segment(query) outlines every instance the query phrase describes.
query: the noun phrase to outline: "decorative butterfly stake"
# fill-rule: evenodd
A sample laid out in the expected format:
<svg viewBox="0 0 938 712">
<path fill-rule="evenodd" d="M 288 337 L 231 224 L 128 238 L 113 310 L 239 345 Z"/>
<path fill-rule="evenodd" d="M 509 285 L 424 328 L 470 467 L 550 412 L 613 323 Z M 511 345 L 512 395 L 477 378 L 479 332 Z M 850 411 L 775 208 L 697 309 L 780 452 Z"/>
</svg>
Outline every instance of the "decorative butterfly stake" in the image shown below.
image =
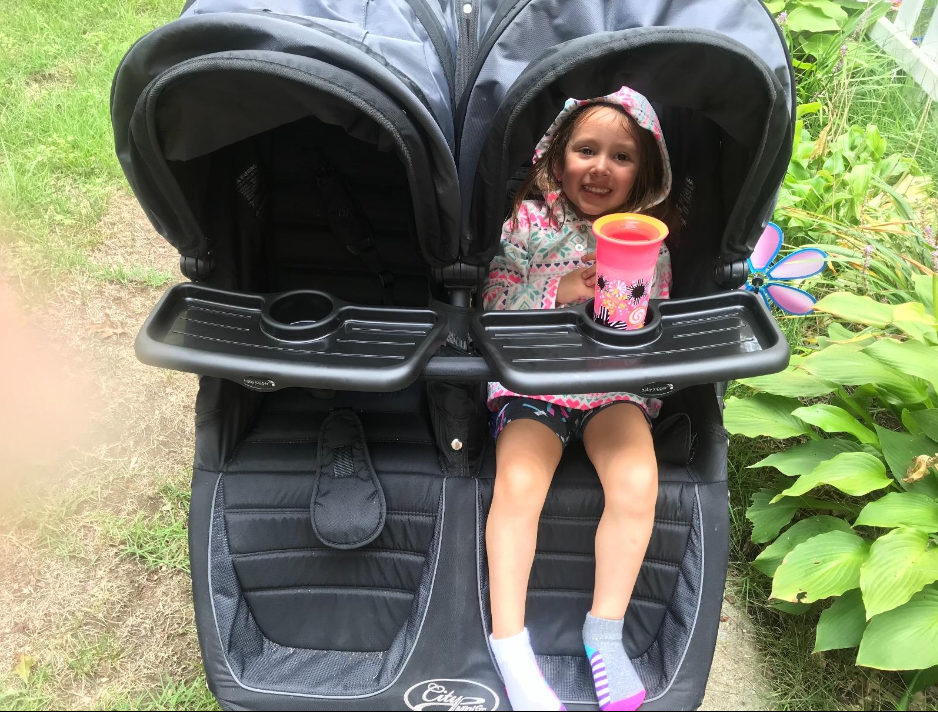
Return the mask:
<svg viewBox="0 0 938 712">
<path fill-rule="evenodd" d="M 750 277 L 744 289 L 760 294 L 769 308 L 773 304 L 788 314 L 797 315 L 805 315 L 811 312 L 816 301 L 814 297 L 805 291 L 779 282 L 803 279 L 820 273 L 826 265 L 828 257 L 824 251 L 816 248 L 804 248 L 791 253 L 774 265 L 770 266 L 780 252 L 783 240 L 783 233 L 778 226 L 770 222 L 760 237 L 751 255 L 747 260 Z"/>
</svg>

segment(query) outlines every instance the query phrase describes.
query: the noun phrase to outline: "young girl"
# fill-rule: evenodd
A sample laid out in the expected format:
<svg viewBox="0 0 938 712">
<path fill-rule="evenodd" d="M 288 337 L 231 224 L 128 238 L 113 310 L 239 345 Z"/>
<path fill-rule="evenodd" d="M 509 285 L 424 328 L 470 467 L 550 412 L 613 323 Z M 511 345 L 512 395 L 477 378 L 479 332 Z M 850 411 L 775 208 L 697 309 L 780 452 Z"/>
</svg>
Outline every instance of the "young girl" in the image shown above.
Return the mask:
<svg viewBox="0 0 938 712">
<path fill-rule="evenodd" d="M 494 421 L 497 467 L 494 495 L 486 530 L 493 629 L 491 643 L 513 710 L 555 710 L 564 709 L 540 673 L 524 623 L 526 590 L 535 552 L 538 520 L 554 472 L 570 437 L 580 437 L 604 487 L 605 507 L 595 538 L 596 573 L 593 603 L 583 628 L 584 646 L 589 657 L 600 707 L 604 710 L 636 710 L 646 693 L 622 645 L 623 619 L 652 530 L 657 492 L 657 468 L 649 424 L 662 403 L 622 392 L 523 397 L 494 382 L 489 385 L 489 408 L 497 413 Z M 485 309 L 548 309 L 584 301 L 593 296 L 595 280 L 595 238 L 590 227 L 595 218 L 615 211 L 660 213 L 671 186 L 670 166 L 658 119 L 646 97 L 624 86 L 614 94 L 590 100 L 569 99 L 535 150 L 534 164 L 515 201 L 512 217 L 504 225 L 500 254 L 494 259 L 484 293 Z M 667 249 L 662 245 L 652 283 L 651 298 L 668 298 L 672 273 Z M 540 192 L 544 200 L 525 200 L 532 187 Z"/>
</svg>

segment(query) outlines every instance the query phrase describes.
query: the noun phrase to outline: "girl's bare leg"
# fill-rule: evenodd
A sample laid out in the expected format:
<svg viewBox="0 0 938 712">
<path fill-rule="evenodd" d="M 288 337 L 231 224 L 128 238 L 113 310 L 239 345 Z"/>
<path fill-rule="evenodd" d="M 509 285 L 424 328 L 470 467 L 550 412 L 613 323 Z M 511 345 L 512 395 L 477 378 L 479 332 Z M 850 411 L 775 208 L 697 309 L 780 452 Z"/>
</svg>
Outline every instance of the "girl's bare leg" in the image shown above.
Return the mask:
<svg viewBox="0 0 938 712">
<path fill-rule="evenodd" d="M 538 520 L 552 478 L 562 455 L 562 445 L 556 434 L 542 423 L 524 419 L 510 422 L 499 435 L 496 446 L 497 467 L 493 499 L 486 526 L 486 540 L 489 574 L 490 596 L 494 639 L 505 638 L 521 633 L 524 627 L 526 593 L 536 545 Z"/>
<path fill-rule="evenodd" d="M 583 640 L 590 663 L 599 704 L 602 710 L 637 710 L 644 700 L 645 689 L 625 650 L 623 642 L 623 620 L 652 531 L 657 490 L 657 465 L 650 431 L 642 411 L 635 404 L 619 403 L 604 410 L 588 421 L 584 434 L 584 444 L 603 485 L 605 505 L 596 536 L 596 570 L 593 606 L 583 627 Z"/>
<path fill-rule="evenodd" d="M 513 710 L 561 710 L 565 708 L 545 680 L 539 668 L 524 624 L 526 593 L 535 552 L 538 520 L 554 472 L 562 454 L 562 445 L 556 434 L 544 424 L 531 420 L 522 419 L 509 422 L 498 437 L 496 449 L 497 468 L 493 500 L 487 522 L 486 535 L 493 630 L 491 646 Z"/>
<path fill-rule="evenodd" d="M 589 457 L 597 471 L 604 490 L 605 506 L 596 534 L 596 575 L 592 615 L 602 618 L 616 619 L 624 617 L 652 531 L 657 493 L 657 464 L 650 431 L 643 412 L 635 404 L 621 403 L 609 407 L 591 419 L 586 427 L 583 439 Z"/>
</svg>

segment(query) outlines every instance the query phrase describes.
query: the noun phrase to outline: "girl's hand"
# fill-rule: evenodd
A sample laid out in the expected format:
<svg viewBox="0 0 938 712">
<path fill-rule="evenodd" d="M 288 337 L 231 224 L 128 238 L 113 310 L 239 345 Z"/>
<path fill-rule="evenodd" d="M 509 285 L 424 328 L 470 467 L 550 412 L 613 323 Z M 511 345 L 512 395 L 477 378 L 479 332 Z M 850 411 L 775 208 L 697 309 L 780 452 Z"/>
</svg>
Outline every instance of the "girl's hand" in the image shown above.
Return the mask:
<svg viewBox="0 0 938 712">
<path fill-rule="evenodd" d="M 558 289 L 556 301 L 557 305 L 581 302 L 593 297 L 596 278 L 596 266 L 592 266 L 579 268 L 565 275 L 561 279 Z M 581 262 L 587 262 L 594 261 L 596 256 L 595 252 L 585 254 L 581 259 Z"/>
</svg>

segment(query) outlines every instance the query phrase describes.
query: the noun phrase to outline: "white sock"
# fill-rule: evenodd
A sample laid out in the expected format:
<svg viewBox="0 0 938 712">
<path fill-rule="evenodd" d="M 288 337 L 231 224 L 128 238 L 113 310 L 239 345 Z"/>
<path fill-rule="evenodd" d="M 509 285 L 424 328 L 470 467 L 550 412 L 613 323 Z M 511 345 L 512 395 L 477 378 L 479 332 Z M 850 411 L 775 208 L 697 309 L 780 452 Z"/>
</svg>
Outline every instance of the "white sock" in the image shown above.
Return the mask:
<svg viewBox="0 0 938 712">
<path fill-rule="evenodd" d="M 556 711 L 565 709 L 542 675 L 531 647 L 528 631 L 525 627 L 521 633 L 504 639 L 496 639 L 490 636 L 490 641 L 495 658 L 504 681 L 512 710 L 545 710 Z"/>
</svg>

